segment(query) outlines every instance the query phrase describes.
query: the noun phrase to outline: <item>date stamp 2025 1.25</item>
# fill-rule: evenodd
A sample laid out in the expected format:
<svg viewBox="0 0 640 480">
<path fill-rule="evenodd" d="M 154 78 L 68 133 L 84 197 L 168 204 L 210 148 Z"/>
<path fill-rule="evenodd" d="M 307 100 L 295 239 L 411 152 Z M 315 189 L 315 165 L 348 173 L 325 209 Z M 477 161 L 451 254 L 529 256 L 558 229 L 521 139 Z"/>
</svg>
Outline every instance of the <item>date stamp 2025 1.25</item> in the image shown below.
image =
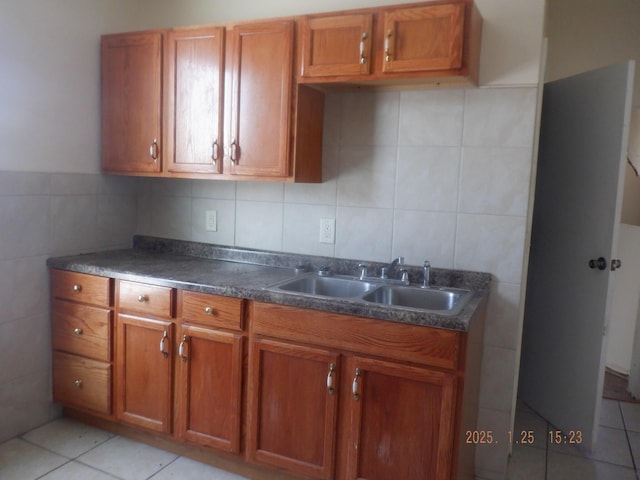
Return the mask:
<svg viewBox="0 0 640 480">
<path fill-rule="evenodd" d="M 467 430 L 465 433 L 465 443 L 480 445 L 496 445 L 500 443 L 506 442 L 517 445 L 532 445 L 538 442 L 543 442 L 551 444 L 581 445 L 583 442 L 583 435 L 581 430 L 570 430 L 566 431 L 556 430 L 548 430 L 544 438 L 540 438 L 540 433 L 533 430 L 522 430 L 515 432 L 509 431 L 500 437 L 492 430 Z"/>
</svg>

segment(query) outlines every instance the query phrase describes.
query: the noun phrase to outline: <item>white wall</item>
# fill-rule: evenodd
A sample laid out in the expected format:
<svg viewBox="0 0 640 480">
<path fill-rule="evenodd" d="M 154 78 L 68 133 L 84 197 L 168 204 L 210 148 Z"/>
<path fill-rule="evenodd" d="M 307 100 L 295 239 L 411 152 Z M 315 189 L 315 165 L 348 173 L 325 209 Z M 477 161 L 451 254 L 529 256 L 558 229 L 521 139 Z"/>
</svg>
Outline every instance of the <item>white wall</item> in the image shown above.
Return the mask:
<svg viewBox="0 0 640 480">
<path fill-rule="evenodd" d="M 99 34 L 133 27 L 135 2 L 127 0 L 96 1 L 92 0 L 3 0 L 0 10 L 0 111 L 0 170 L 20 171 L 99 172 Z"/>
<path fill-rule="evenodd" d="M 549 40 L 547 71 L 546 80 L 550 81 L 597 68 L 633 59 L 637 61 L 634 95 L 634 115 L 637 120 L 630 132 L 630 143 L 640 144 L 640 2 L 636 0 L 548 0 L 548 17 L 547 32 Z M 631 168 L 627 166 L 622 215 L 622 221 L 629 224 L 640 225 L 640 177 L 636 176 Z"/>
</svg>

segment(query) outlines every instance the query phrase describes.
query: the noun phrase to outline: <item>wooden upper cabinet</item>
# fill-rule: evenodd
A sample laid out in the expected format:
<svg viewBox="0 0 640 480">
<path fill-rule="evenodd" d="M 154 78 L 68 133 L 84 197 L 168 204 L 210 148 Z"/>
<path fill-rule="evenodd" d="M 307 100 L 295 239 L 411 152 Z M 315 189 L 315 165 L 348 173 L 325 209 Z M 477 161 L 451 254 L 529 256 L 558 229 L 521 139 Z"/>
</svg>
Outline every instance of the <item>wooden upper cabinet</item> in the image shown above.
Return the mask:
<svg viewBox="0 0 640 480">
<path fill-rule="evenodd" d="M 290 173 L 290 132 L 293 72 L 294 21 L 240 24 L 229 31 L 229 54 L 227 58 L 229 64 L 227 92 L 228 96 L 228 135 L 226 139 L 225 166 L 233 175 L 267 177 L 287 177 Z"/>
<path fill-rule="evenodd" d="M 170 172 L 187 172 L 220 173 L 222 168 L 223 86 L 224 62 L 224 27 L 208 27 L 172 30 L 167 35 L 167 50 L 164 80 L 165 88 L 165 129 L 164 140 L 166 169 Z"/>
<path fill-rule="evenodd" d="M 351 83 L 365 85 L 410 85 L 418 83 L 476 84 L 478 80 L 482 19 L 472 0 L 435 0 L 430 2 L 356 10 L 302 17 L 300 22 L 298 82 L 307 84 L 322 83 Z"/>
<path fill-rule="evenodd" d="M 105 172 L 134 173 L 147 173 L 160 172 L 162 167 L 161 150 L 161 125 L 162 117 L 161 112 L 162 90 L 161 81 L 163 34 L 153 31 L 140 33 L 109 35 L 102 37 L 101 47 L 102 109 L 102 168 Z"/>
<path fill-rule="evenodd" d="M 459 69 L 462 65 L 462 55 L 465 12 L 465 5 L 461 3 L 454 4 L 432 5 L 410 8 L 401 8 L 382 12 L 381 21 L 384 36 L 383 47 L 382 72 L 414 72 L 436 70 L 446 70 Z"/>
<path fill-rule="evenodd" d="M 315 77 L 343 75 L 369 75 L 371 67 L 372 14 L 363 14 L 328 16 L 311 16 L 303 17 L 300 21 L 300 40 L 302 60 L 301 73 L 303 77 Z"/>
</svg>

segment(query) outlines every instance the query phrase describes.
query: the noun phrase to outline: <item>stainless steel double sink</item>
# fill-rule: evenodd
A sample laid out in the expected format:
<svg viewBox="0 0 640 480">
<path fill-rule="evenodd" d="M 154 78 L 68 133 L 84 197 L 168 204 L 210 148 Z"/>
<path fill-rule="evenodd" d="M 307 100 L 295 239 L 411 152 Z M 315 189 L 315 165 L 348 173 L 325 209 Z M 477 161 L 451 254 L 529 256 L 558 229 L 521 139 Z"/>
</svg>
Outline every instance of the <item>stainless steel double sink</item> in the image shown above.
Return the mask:
<svg viewBox="0 0 640 480">
<path fill-rule="evenodd" d="M 270 291 L 315 297 L 343 299 L 381 305 L 442 313 L 452 315 L 459 313 L 472 296 L 471 290 L 448 287 L 422 287 L 393 284 L 388 281 L 370 279 L 360 280 L 359 278 L 341 275 L 321 276 L 315 273 L 307 273 L 290 278 L 265 288 Z"/>
</svg>

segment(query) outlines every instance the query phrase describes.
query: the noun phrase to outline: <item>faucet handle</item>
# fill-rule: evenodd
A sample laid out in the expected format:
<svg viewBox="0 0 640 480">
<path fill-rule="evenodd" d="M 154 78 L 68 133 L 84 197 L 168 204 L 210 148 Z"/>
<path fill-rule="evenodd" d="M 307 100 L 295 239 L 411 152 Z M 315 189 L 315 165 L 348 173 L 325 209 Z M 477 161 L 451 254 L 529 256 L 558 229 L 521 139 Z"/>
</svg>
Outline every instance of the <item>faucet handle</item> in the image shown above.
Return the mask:
<svg viewBox="0 0 640 480">
<path fill-rule="evenodd" d="M 400 270 L 401 276 L 401 282 L 406 285 L 408 285 L 410 284 L 409 275 L 408 271 L 406 269 L 402 269 Z"/>
<path fill-rule="evenodd" d="M 359 278 L 362 280 L 368 275 L 368 265 L 363 263 L 358 264 L 358 266 L 360 270 Z"/>
</svg>

